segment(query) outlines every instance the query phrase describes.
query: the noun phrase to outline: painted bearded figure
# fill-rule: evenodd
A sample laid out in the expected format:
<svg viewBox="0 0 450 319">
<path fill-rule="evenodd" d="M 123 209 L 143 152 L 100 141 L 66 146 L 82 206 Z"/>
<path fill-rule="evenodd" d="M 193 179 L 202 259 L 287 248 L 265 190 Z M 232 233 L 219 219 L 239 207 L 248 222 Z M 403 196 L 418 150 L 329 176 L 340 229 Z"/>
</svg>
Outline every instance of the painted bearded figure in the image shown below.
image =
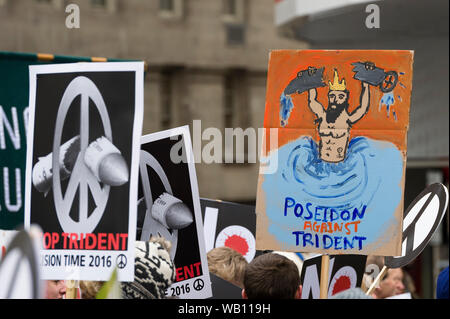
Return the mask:
<svg viewBox="0 0 450 319">
<path fill-rule="evenodd" d="M 269 163 L 276 162 L 278 166 L 274 173 L 267 174 L 262 168 L 259 173 L 256 205 L 257 227 L 256 245 L 276 250 L 312 252 L 326 254 L 348 254 L 363 255 L 368 252 L 378 256 L 398 256 L 401 252 L 402 235 L 401 224 L 404 207 L 403 203 L 410 102 L 412 81 L 413 52 L 405 50 L 274 50 L 270 54 L 264 122 L 264 128 L 277 128 L 279 145 L 272 146 L 262 154 L 261 168 Z M 351 229 L 346 228 L 351 222 L 355 227 Z"/>
<path fill-rule="evenodd" d="M 369 108 L 369 103 L 370 99 L 369 92 L 369 83 L 362 82 L 362 89 L 360 99 L 361 103 L 350 115 L 348 110 L 349 104 L 349 92 L 346 88 L 345 78 L 339 81 L 337 70 L 335 68 L 333 82 L 329 81 L 328 106 L 326 110 L 317 100 L 317 93 L 316 88 L 308 89 L 308 106 L 317 117 L 318 129 L 320 140 L 319 146 L 320 158 L 327 162 L 339 162 L 344 161 L 349 141 L 350 128 L 366 114 Z"/>
</svg>

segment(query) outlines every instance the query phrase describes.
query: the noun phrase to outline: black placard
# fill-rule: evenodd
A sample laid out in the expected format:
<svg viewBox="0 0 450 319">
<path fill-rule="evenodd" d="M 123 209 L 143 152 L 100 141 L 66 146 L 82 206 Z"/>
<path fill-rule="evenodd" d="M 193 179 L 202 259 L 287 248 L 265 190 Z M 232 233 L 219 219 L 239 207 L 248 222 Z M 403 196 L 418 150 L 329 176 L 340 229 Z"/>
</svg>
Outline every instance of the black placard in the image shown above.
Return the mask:
<svg viewBox="0 0 450 319">
<path fill-rule="evenodd" d="M 408 207 L 404 214 L 403 223 L 406 220 L 411 219 L 410 214 L 415 214 L 412 221 L 405 226 L 403 228 L 402 242 L 407 244 L 402 246 L 402 256 L 398 257 L 393 257 L 389 256 L 385 257 L 385 266 L 389 268 L 397 268 L 404 267 L 416 258 L 423 250 L 427 245 L 442 220 L 447 208 L 448 200 L 448 191 L 444 185 L 440 183 L 436 183 L 429 186 L 418 195 Z M 425 218 L 433 218 L 433 215 L 436 215 L 432 226 L 429 230 L 427 236 L 423 239 L 421 243 L 414 248 L 414 239 L 416 235 L 416 225 L 419 220 Z"/>
</svg>

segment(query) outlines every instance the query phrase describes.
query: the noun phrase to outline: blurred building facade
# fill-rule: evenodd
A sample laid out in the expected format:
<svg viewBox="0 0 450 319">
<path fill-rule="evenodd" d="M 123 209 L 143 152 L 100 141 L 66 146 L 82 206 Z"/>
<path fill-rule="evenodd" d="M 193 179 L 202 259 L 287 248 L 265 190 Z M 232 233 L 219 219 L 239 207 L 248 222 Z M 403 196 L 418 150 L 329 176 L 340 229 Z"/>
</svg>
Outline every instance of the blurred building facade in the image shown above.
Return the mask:
<svg viewBox="0 0 450 319">
<path fill-rule="evenodd" d="M 145 60 L 148 66 L 144 90 L 145 104 L 143 134 L 188 124 L 193 135 L 193 120 L 200 120 L 200 134 L 208 127 L 219 128 L 224 139 L 224 128 L 259 128 L 263 126 L 267 69 L 270 49 L 301 49 L 307 47 L 305 42 L 279 37 L 274 22 L 274 4 L 272 0 L 148 0 L 0 0 L 0 50 L 7 51 L 49 53 L 62 55 L 85 56 Z M 200 196 L 210 198 L 251 203 L 255 201 L 258 163 L 243 164 L 205 163 L 196 157 L 196 166 Z M 65 22 L 70 13 L 65 11 L 66 5 L 77 4 L 80 10 L 80 28 L 67 29 Z M 200 150 L 194 155 L 201 155 L 201 149 L 211 141 L 205 135 Z M 226 147 L 222 138 L 222 151 Z"/>
<path fill-rule="evenodd" d="M 378 1 L 350 0 L 71 0 L 0 0 L 0 51 L 33 52 L 77 56 L 95 56 L 112 58 L 145 60 L 148 66 L 144 89 L 145 104 L 143 134 L 188 124 L 194 139 L 193 120 L 201 120 L 200 134 L 207 128 L 218 128 L 224 137 L 224 128 L 259 128 L 263 125 L 268 57 L 271 49 L 415 49 L 414 76 L 408 142 L 408 155 L 405 197 L 405 208 L 429 183 L 442 182 L 448 186 L 449 136 L 448 43 L 448 0 L 400 0 Z M 197 157 L 196 169 L 201 197 L 251 203 L 255 202 L 258 171 L 258 164 L 243 164 L 205 163 Z M 433 297 L 433 284 L 439 269 L 448 264 L 448 213 L 436 237 L 411 269 L 416 278 L 421 277 L 418 289 L 423 297 Z M 380 28 L 368 29 L 364 24 L 369 13 L 364 9 L 371 1 L 380 7 Z M 80 10 L 80 28 L 66 28 L 66 5 L 76 3 Z M 200 150 L 210 141 L 207 136 L 201 142 Z M 222 152 L 226 148 L 222 139 Z"/>
</svg>

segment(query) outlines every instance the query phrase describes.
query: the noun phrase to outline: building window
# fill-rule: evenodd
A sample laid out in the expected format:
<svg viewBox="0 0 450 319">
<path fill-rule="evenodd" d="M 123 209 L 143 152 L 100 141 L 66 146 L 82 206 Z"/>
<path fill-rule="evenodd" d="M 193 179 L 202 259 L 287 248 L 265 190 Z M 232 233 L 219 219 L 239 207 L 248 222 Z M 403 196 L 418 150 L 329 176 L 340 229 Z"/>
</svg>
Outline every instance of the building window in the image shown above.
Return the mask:
<svg viewBox="0 0 450 319">
<path fill-rule="evenodd" d="M 107 1 L 105 0 L 91 0 L 91 2 L 92 6 L 97 7 L 106 7 Z"/>
<path fill-rule="evenodd" d="M 239 46 L 245 44 L 245 18 L 244 20 L 245 12 L 245 6 L 246 4 L 244 0 L 222 0 L 223 7 L 222 12 L 222 19 L 225 28 L 225 32 L 226 44 L 230 46 Z"/>
<path fill-rule="evenodd" d="M 174 0 L 160 0 L 159 3 L 159 10 L 162 11 L 167 11 L 172 12 L 174 9 Z"/>
<path fill-rule="evenodd" d="M 244 22 L 245 4 L 245 0 L 222 0 L 223 7 L 222 12 L 222 21 L 226 23 L 234 23 L 241 24 Z"/>
<path fill-rule="evenodd" d="M 63 4 L 63 0 L 36 0 L 34 1 L 40 5 L 51 5 L 56 8 L 58 9 L 62 8 Z M 0 1 L 1 3 L 1 0 Z M 5 1 L 6 3 L 6 0 Z"/>
<path fill-rule="evenodd" d="M 224 15 L 232 15 L 232 16 L 236 15 L 236 0 L 224 0 L 223 3 L 223 11 Z"/>
<path fill-rule="evenodd" d="M 160 97 L 161 125 L 162 129 L 167 129 L 171 127 L 172 121 L 172 91 L 172 72 L 169 70 L 165 70 L 161 72 L 160 79 Z"/>
<path fill-rule="evenodd" d="M 118 4 L 118 0 L 91 0 L 91 5 L 94 9 L 98 9 L 105 10 L 111 13 L 115 13 L 117 10 Z"/>
<path fill-rule="evenodd" d="M 241 24 L 228 24 L 225 26 L 226 30 L 226 37 L 227 45 L 232 46 L 240 46 L 245 44 L 245 25 Z"/>
<path fill-rule="evenodd" d="M 174 19 L 180 18 L 183 16 L 184 4 L 184 0 L 159 0 L 159 16 L 163 18 Z"/>
<path fill-rule="evenodd" d="M 239 69 L 231 69 L 226 72 L 224 78 L 224 121 L 225 127 L 244 127 L 249 124 L 248 113 L 248 72 L 244 69 Z"/>
<path fill-rule="evenodd" d="M 249 155 L 253 156 L 256 151 L 254 143 L 257 139 L 251 134 L 255 131 L 250 126 L 249 93 L 248 71 L 241 69 L 231 69 L 224 76 L 224 107 L 223 111 L 225 131 L 225 139 L 223 163 L 227 164 L 232 163 L 251 163 Z"/>
<path fill-rule="evenodd" d="M 234 93 L 233 76 L 231 73 L 229 73 L 225 75 L 224 82 L 224 126 L 227 127 L 233 127 L 233 108 L 235 100 L 233 95 Z"/>
</svg>

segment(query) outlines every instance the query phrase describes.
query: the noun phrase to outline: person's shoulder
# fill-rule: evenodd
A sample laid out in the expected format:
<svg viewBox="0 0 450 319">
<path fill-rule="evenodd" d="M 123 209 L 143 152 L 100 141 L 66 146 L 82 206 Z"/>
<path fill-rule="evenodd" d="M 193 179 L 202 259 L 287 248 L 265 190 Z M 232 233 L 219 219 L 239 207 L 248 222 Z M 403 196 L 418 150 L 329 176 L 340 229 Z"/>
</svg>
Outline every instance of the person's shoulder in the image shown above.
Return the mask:
<svg viewBox="0 0 450 319">
<path fill-rule="evenodd" d="M 446 268 L 439 273 L 437 281 L 438 280 L 440 282 L 447 282 L 448 284 L 449 278 L 449 267 L 447 266 Z"/>
</svg>

